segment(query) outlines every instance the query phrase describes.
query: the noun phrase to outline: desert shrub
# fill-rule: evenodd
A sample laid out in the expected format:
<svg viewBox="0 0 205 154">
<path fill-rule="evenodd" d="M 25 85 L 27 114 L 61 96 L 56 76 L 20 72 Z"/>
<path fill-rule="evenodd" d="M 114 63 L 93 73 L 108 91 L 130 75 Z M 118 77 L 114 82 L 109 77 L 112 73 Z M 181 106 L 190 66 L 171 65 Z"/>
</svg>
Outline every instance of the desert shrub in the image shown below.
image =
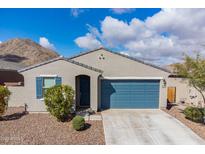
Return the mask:
<svg viewBox="0 0 205 154">
<path fill-rule="evenodd" d="M 186 118 L 191 119 L 192 119 L 192 115 L 193 107 L 186 107 L 183 112 L 184 113 Z"/>
<path fill-rule="evenodd" d="M 200 108 L 200 109 L 202 113 L 204 117 L 205 115 L 205 106 L 204 108 Z"/>
<path fill-rule="evenodd" d="M 184 113 L 186 118 L 191 120 L 195 122 L 202 122 L 203 120 L 203 118 L 204 114 L 202 109 L 194 107 L 187 107 L 186 109 L 185 107 Z"/>
<path fill-rule="evenodd" d="M 74 91 L 71 86 L 65 85 L 57 85 L 55 86 L 50 88 L 46 90 L 44 97 L 45 104 L 47 108 L 47 111 L 51 113 L 50 114 L 56 117 L 58 121 L 63 121 L 68 117 L 71 112 L 73 104 L 74 92 Z"/>
<path fill-rule="evenodd" d="M 8 103 L 9 97 L 11 93 L 8 89 L 7 87 L 1 86 L 0 87 L 0 116 L 3 115 L 6 110 L 8 106 Z"/>
<path fill-rule="evenodd" d="M 83 130 L 85 126 L 85 121 L 83 117 L 82 116 L 78 116 L 78 115 L 74 117 L 72 121 L 73 128 L 78 131 L 81 130 Z"/>
</svg>

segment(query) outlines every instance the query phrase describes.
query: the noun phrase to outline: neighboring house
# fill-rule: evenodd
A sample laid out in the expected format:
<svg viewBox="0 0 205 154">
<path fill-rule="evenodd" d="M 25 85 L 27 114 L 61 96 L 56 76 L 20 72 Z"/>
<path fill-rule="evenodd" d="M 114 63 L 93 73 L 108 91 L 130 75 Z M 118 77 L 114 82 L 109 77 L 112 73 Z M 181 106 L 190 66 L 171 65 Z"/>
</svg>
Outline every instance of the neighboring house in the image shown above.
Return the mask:
<svg viewBox="0 0 205 154">
<path fill-rule="evenodd" d="M 17 70 L 22 69 L 24 66 L 18 63 L 4 60 L 0 59 L 0 85 L 13 86 L 21 86 L 23 83 L 23 76 L 20 74 L 19 74 Z"/>
<path fill-rule="evenodd" d="M 66 59 L 66 58 L 61 57 L 22 69 L 18 71 L 24 78 L 24 86 L 18 87 L 9 87 L 12 93 L 9 104 L 9 106 L 18 106 L 26 104 L 28 105 L 28 111 L 47 111 L 44 102 L 43 95 L 46 89 L 54 85 L 63 84 L 72 86 L 75 91 L 75 102 L 76 107 L 88 107 L 94 110 L 115 109 L 157 109 L 161 107 L 166 107 L 167 103 L 167 93 L 168 87 L 179 85 L 173 85 L 169 80 L 170 72 L 162 68 L 152 65 L 131 57 L 102 48 L 83 53 Z M 177 87 L 176 87 L 174 92 L 178 92 Z M 171 97 L 176 97 L 176 94 L 175 94 Z"/>
</svg>

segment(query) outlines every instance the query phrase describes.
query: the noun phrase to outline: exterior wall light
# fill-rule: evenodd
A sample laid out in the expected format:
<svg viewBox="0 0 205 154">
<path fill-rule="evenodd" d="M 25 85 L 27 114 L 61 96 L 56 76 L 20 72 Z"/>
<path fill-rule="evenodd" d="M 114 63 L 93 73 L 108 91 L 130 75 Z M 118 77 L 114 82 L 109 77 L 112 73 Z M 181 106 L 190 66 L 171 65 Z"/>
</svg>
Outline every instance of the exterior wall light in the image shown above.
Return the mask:
<svg viewBox="0 0 205 154">
<path fill-rule="evenodd" d="M 162 81 L 162 88 L 165 88 L 167 83 L 166 84 L 166 80 L 164 78 Z"/>
</svg>

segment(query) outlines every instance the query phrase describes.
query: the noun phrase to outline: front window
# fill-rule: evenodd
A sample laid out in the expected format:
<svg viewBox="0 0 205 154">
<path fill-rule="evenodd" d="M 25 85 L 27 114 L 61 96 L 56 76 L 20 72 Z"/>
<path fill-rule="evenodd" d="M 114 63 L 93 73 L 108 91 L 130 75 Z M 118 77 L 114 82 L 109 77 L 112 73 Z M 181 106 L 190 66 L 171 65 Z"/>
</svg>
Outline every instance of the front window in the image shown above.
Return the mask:
<svg viewBox="0 0 205 154">
<path fill-rule="evenodd" d="M 43 97 L 47 89 L 51 87 L 56 85 L 55 80 L 55 78 L 53 77 L 44 77 L 43 80 Z"/>
</svg>

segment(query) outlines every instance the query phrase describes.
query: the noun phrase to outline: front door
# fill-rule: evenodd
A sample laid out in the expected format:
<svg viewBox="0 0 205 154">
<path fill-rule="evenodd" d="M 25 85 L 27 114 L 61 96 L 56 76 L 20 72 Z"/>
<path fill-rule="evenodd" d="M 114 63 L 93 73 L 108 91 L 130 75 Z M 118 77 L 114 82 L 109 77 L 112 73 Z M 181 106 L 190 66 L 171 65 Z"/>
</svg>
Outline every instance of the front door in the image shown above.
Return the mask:
<svg viewBox="0 0 205 154">
<path fill-rule="evenodd" d="M 176 87 L 168 87 L 167 92 L 167 97 L 168 103 L 175 103 L 176 99 Z"/>
<path fill-rule="evenodd" d="M 90 105 L 90 77 L 88 76 L 82 75 L 84 76 L 80 76 L 80 106 L 85 107 L 89 107 Z"/>
</svg>

